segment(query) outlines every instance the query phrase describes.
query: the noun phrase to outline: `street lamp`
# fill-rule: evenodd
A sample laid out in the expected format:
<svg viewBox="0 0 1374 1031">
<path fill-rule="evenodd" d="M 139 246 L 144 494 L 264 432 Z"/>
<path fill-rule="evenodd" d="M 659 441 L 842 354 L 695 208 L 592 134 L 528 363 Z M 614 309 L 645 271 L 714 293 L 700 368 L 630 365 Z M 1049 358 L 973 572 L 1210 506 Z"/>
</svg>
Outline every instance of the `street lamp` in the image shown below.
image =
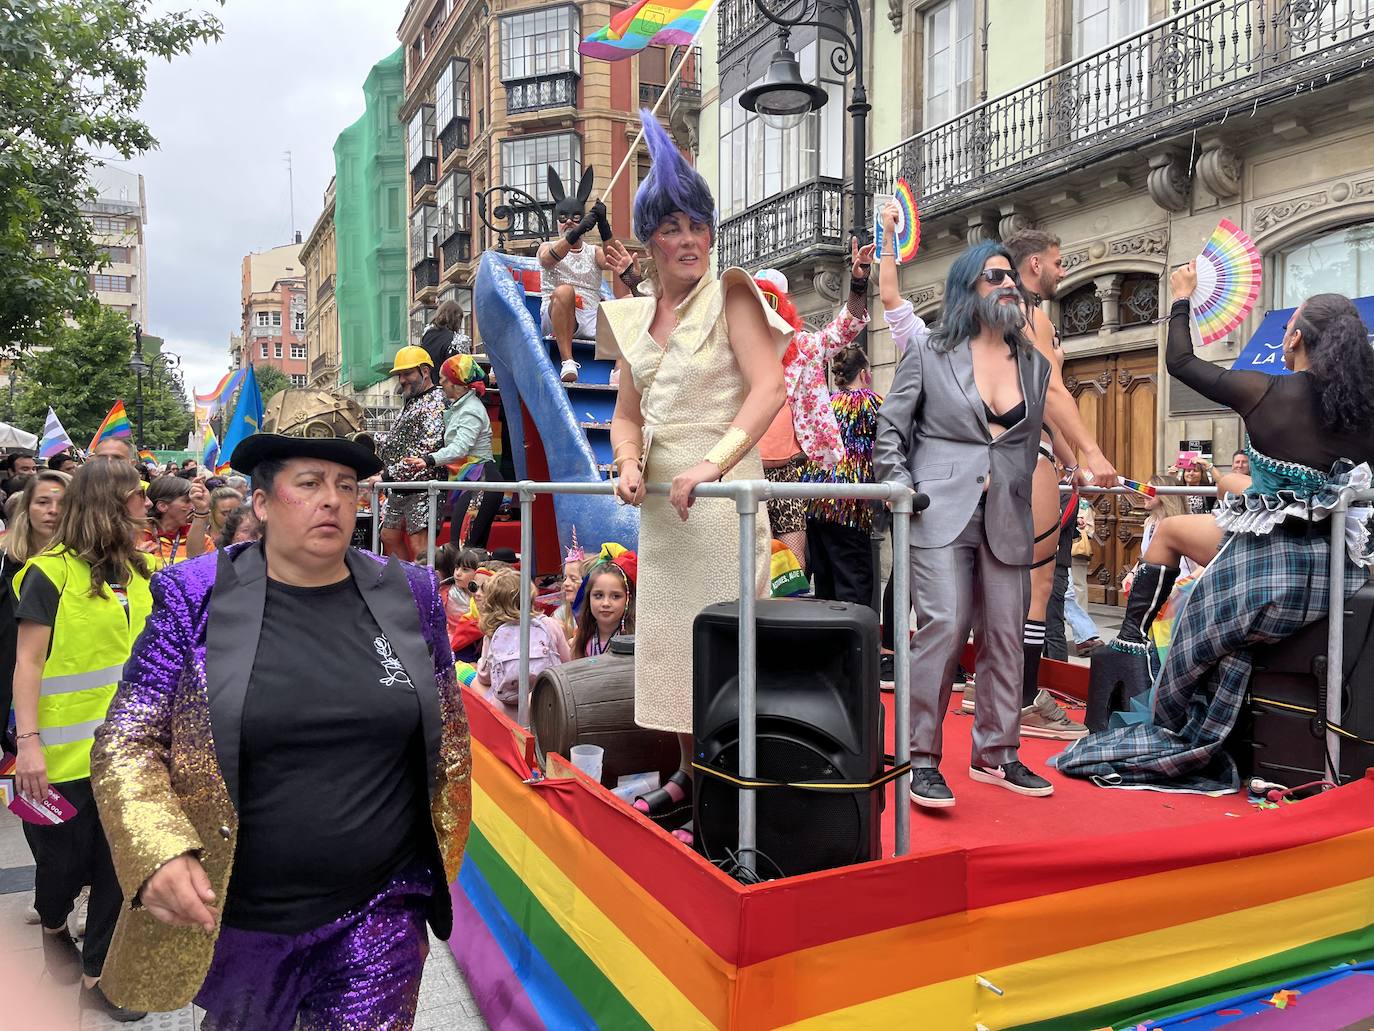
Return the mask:
<svg viewBox="0 0 1374 1031">
<path fill-rule="evenodd" d="M 853 32 L 852 37 L 831 24 L 824 23 L 818 15 L 821 0 L 783 0 L 783 10 L 798 9 L 796 16 L 783 15 L 769 8 L 765 0 L 753 0 L 755 7 L 763 17 L 780 26 L 779 47 L 773 55 L 764 82 L 741 93 L 739 101 L 744 110 L 758 113 L 770 127 L 777 129 L 796 127 L 808 113 L 819 111 L 827 101 L 826 93 L 816 84 L 803 82 L 796 55 L 789 47 L 789 31 L 799 26 L 814 27 L 834 34 L 842 46 L 831 54 L 831 67 L 841 76 L 853 75 L 853 86 L 847 110 L 851 117 L 853 214 L 852 233 L 862 244 L 865 240 L 868 199 L 866 172 L 866 118 L 872 107 L 868 104 L 864 73 L 863 22 L 859 0 L 836 0 L 847 13 Z"/>
<path fill-rule="evenodd" d="M 141 449 L 143 445 L 143 425 L 144 411 L 143 388 L 143 376 L 149 371 L 150 367 L 143 355 L 141 324 L 134 324 L 135 345 L 134 350 L 128 364 L 130 369 L 136 376 L 137 383 L 136 392 L 136 448 Z"/>
</svg>

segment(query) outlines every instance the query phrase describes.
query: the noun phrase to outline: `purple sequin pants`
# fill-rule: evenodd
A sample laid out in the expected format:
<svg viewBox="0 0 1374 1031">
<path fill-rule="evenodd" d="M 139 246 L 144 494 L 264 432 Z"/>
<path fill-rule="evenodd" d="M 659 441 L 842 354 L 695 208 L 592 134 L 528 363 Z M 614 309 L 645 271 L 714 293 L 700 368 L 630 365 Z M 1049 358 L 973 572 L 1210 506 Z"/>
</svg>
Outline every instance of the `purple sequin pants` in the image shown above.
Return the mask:
<svg viewBox="0 0 1374 1031">
<path fill-rule="evenodd" d="M 203 1031 L 342 1031 L 389 1031 L 412 1028 L 428 944 L 425 916 L 426 899 L 433 889 L 427 876 L 405 874 L 394 879 L 375 898 L 333 922 L 302 934 L 288 935 L 221 927 L 212 964 L 195 1002 L 206 1011 Z"/>
</svg>

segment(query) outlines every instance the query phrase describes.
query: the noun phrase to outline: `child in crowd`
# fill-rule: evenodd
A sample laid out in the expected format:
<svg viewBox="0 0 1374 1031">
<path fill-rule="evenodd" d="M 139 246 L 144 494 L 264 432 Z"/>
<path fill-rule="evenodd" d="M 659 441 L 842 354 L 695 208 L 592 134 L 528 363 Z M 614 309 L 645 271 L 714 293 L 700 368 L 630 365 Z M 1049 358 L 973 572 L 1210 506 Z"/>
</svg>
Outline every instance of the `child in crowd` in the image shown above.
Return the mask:
<svg viewBox="0 0 1374 1031">
<path fill-rule="evenodd" d="M 500 704 L 510 719 L 516 720 L 519 692 L 520 660 L 520 573 L 507 569 L 494 574 L 480 587 L 479 620 L 484 637 L 480 659 L 477 664 L 476 686 L 487 691 L 487 700 Z M 536 613 L 531 616 L 529 651 L 529 676 L 531 684 L 544 669 L 570 660 L 571 653 L 567 639 L 559 622 L 554 618 Z"/>
<path fill-rule="evenodd" d="M 611 638 L 618 635 L 634 633 L 634 596 L 637 571 L 637 555 L 623 548 L 613 555 L 608 553 L 614 545 L 607 545 L 588 570 L 579 592 L 583 595 L 572 648 L 573 658 L 595 657 L 608 651 Z"/>
<path fill-rule="evenodd" d="M 587 572 L 590 566 L 585 554 L 578 544 L 574 528 L 572 545 L 568 550 L 564 558 L 560 601 L 555 614 L 570 640 L 578 632 L 578 614 L 575 603 L 578 594 L 582 587 Z"/>
</svg>

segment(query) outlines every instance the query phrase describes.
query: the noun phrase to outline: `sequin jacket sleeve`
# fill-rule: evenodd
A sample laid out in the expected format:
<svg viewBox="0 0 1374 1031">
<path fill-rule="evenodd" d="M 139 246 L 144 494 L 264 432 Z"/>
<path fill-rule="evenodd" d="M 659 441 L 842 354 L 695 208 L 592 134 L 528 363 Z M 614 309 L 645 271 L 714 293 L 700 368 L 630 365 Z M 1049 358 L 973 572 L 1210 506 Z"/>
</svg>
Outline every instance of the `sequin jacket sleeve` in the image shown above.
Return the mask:
<svg viewBox="0 0 1374 1031">
<path fill-rule="evenodd" d="M 867 314 L 861 319 L 854 316 L 846 306 L 821 330 L 814 332 L 802 331 L 795 334 L 796 356 L 784 366 L 785 383 L 793 414 L 794 428 L 799 443 L 808 459 L 826 468 L 834 468 L 843 458 L 845 449 L 832 407 L 826 377 L 826 363 L 835 353 L 852 343 L 867 324 Z"/>
<path fill-rule="evenodd" d="M 471 777 L 469 729 L 458 685 L 447 632 L 447 624 L 437 580 L 432 570 L 417 566 L 406 566 L 409 584 L 418 608 L 423 636 L 433 658 L 443 724 L 439 764 L 431 804 L 431 817 L 443 860 L 447 879 L 450 883 L 457 877 L 469 833 L 471 818 Z"/>
<path fill-rule="evenodd" d="M 192 664 L 195 617 L 177 579 L 163 573 L 152 578 L 153 609 L 133 650 L 102 726 L 96 730 L 92 756 L 92 784 L 123 894 L 134 905 L 144 883 L 165 863 L 181 854 L 202 851 L 202 843 L 172 784 L 172 728 L 182 679 Z"/>
</svg>

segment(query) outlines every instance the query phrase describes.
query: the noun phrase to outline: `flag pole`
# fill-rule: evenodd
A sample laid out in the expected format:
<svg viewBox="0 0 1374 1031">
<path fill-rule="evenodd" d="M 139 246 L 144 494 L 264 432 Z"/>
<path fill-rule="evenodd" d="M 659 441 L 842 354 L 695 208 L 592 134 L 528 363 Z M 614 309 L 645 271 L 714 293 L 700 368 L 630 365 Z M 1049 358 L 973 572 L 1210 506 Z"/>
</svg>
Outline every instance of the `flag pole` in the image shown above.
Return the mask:
<svg viewBox="0 0 1374 1031">
<path fill-rule="evenodd" d="M 651 116 L 656 118 L 663 101 L 668 97 L 686 62 L 688 56 L 706 28 L 719 5 L 719 0 L 716 0 L 708 10 L 696 32 L 686 46 L 683 59 L 679 61 L 671 73 L 660 96 L 651 109 Z M 642 121 L 638 132 L 608 184 L 600 194 L 599 199 L 604 200 L 611 192 L 636 152 L 644 134 L 644 127 Z"/>
</svg>

